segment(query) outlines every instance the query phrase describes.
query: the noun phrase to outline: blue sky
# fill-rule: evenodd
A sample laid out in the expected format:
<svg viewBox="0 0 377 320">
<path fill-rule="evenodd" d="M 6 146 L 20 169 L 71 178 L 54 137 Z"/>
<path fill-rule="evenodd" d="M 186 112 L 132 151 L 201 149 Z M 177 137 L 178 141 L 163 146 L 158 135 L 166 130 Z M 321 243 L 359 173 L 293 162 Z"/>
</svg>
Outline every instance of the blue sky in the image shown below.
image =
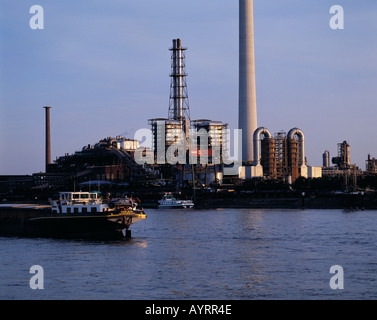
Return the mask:
<svg viewBox="0 0 377 320">
<path fill-rule="evenodd" d="M 44 170 L 44 105 L 51 105 L 52 139 L 52 158 L 76 151 L 105 137 L 120 135 L 131 138 L 136 130 L 148 127 L 148 118 L 167 117 L 169 98 L 170 49 L 172 38 L 180 38 L 186 48 L 187 79 L 192 119 L 207 118 L 228 123 L 231 129 L 237 128 L 238 116 L 238 1 L 234 0 L 139 0 L 135 1 L 123 0 L 60 1 L 54 0 L 5 0 L 0 6 L 0 174 L 29 174 Z M 331 157 L 336 156 L 337 143 L 347 140 L 351 147 L 351 161 L 364 169 L 368 153 L 377 158 L 377 2 L 373 0 L 254 0 L 258 125 L 266 127 L 273 133 L 297 127 L 305 133 L 307 159 L 310 165 L 321 165 L 323 151 L 330 150 Z M 329 26 L 331 5 L 343 5 L 345 13 L 345 30 L 332 30 Z M 29 27 L 30 7 L 37 4 L 44 8 L 44 30 L 33 30 Z"/>
</svg>

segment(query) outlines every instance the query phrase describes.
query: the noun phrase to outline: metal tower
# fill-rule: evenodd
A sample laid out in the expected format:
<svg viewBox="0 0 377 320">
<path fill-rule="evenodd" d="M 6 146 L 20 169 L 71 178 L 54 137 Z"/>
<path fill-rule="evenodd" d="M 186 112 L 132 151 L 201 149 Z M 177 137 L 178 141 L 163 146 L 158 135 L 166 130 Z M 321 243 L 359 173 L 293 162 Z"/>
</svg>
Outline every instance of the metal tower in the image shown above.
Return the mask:
<svg viewBox="0 0 377 320">
<path fill-rule="evenodd" d="M 181 39 L 173 39 L 173 47 L 169 50 L 172 51 L 171 57 L 172 61 L 171 69 L 172 67 L 171 80 L 170 94 L 169 107 L 169 114 L 168 116 L 169 120 L 177 120 L 182 122 L 185 120 L 190 120 L 190 115 L 188 99 L 187 84 L 186 79 L 187 75 L 185 69 L 185 55 L 184 53 L 187 48 L 182 48 L 181 43 Z"/>
</svg>

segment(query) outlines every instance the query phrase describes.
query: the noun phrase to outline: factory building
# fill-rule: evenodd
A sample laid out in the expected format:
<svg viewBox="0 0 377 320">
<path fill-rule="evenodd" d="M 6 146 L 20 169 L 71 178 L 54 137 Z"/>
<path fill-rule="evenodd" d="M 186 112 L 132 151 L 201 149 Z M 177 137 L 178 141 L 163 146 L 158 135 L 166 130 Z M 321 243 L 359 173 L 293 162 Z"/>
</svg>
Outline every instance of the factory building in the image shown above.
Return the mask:
<svg viewBox="0 0 377 320">
<path fill-rule="evenodd" d="M 254 166 L 258 168 L 259 175 L 262 175 L 270 179 L 282 179 L 293 182 L 300 176 L 307 177 L 307 169 L 305 155 L 305 145 L 303 132 L 297 128 L 290 130 L 287 135 L 285 131 L 281 131 L 272 136 L 268 129 L 261 127 L 254 132 L 254 153 L 255 157 Z"/>
<path fill-rule="evenodd" d="M 81 181 L 100 180 L 114 182 L 120 182 L 129 181 L 142 174 L 142 167 L 135 162 L 133 155 L 135 151 L 139 146 L 137 141 L 126 139 L 118 136 L 117 138 L 108 137 L 99 141 L 94 145 L 88 145 L 83 147 L 81 151 L 78 151 L 73 154 L 67 154 L 56 159 L 53 165 L 50 165 L 49 172 L 54 173 L 72 173 L 77 177 L 81 177 Z"/>
<path fill-rule="evenodd" d="M 0 201 L 7 198 L 8 193 L 13 193 L 14 191 L 25 192 L 33 187 L 33 177 L 30 175 L 1 175 L 0 178 Z"/>
<path fill-rule="evenodd" d="M 206 119 L 194 120 L 190 122 L 189 130 L 186 133 L 182 127 L 182 122 L 177 120 L 173 120 L 161 118 L 157 118 L 148 120 L 152 131 L 152 149 L 154 153 L 155 164 L 195 164 L 199 163 L 212 164 L 220 164 L 226 151 L 225 148 L 228 142 L 226 133 L 227 125 L 219 121 L 215 121 Z"/>
<path fill-rule="evenodd" d="M 169 106 L 168 118 L 154 118 L 149 120 L 149 124 L 152 132 L 152 147 L 154 158 L 154 163 L 152 167 L 165 175 L 165 177 L 171 177 L 175 175 L 178 186 L 182 186 L 188 183 L 192 185 L 204 186 L 214 182 L 222 182 L 222 156 L 224 152 L 224 147 L 227 143 L 225 131 L 228 126 L 220 121 L 215 121 L 207 119 L 191 120 L 188 99 L 186 64 L 185 61 L 185 52 L 187 48 L 182 47 L 181 39 L 173 39 L 173 45 L 171 49 L 171 75 Z"/>
<path fill-rule="evenodd" d="M 47 164 L 47 172 L 38 172 L 31 175 L 19 176 L 0 176 L 0 199 L 21 199 L 34 194 L 43 197 L 52 196 L 49 192 L 80 189 L 84 187 L 92 188 L 92 190 L 98 189 L 104 186 L 117 188 L 126 186 L 132 183 L 138 184 L 155 178 L 154 173 L 146 170 L 134 161 L 134 152 L 139 146 L 138 141 L 119 137 L 113 138 L 109 137 L 101 140 L 97 144 L 84 146 L 81 151 L 58 157 L 55 161 Z"/>
<path fill-rule="evenodd" d="M 186 154 L 189 145 L 186 139 L 186 121 L 184 123 L 184 127 L 182 122 L 177 120 L 173 120 L 162 118 L 149 119 L 149 125 L 151 126 L 152 136 L 152 149 L 154 153 L 154 157 L 155 163 L 160 164 L 164 164 L 172 161 L 167 161 L 166 157 L 169 153 L 169 150 L 174 150 L 175 151 L 173 155 L 170 155 L 169 160 L 175 158 L 178 163 L 182 163 L 186 162 Z M 176 148 L 171 148 L 172 146 L 176 146 Z"/>
<path fill-rule="evenodd" d="M 154 155 L 156 163 L 165 165 L 169 150 L 173 150 L 172 145 L 178 146 L 173 155 L 169 155 L 170 160 L 176 159 L 178 163 L 185 163 L 189 146 L 188 142 L 190 121 L 190 112 L 188 100 L 187 82 L 186 79 L 187 75 L 185 65 L 185 52 L 187 48 L 182 47 L 181 39 L 173 39 L 173 45 L 171 49 L 171 70 L 170 79 L 171 77 L 169 104 L 168 118 L 156 118 L 148 120 L 152 130 L 152 139 Z"/>
<path fill-rule="evenodd" d="M 333 166 L 329 165 L 330 153 L 326 150 L 323 155 L 323 165 L 322 170 L 324 176 L 337 176 L 354 175 L 354 176 L 363 174 L 361 170 L 358 168 L 356 164 L 351 164 L 350 155 L 350 145 L 346 140 L 341 143 L 337 143 L 337 156 L 332 158 L 331 162 L 332 162 Z"/>
<path fill-rule="evenodd" d="M 377 159 L 376 159 L 373 157 L 372 159 L 369 153 L 368 155 L 368 159 L 366 161 L 366 169 L 367 173 L 377 173 Z"/>
<path fill-rule="evenodd" d="M 254 146 L 254 154 L 255 158 L 254 163 L 254 176 L 264 177 L 270 179 L 274 179 L 283 180 L 289 182 L 293 182 L 300 177 L 308 178 L 321 177 L 321 172 L 320 168 L 314 167 L 308 167 L 305 155 L 305 145 L 304 134 L 300 129 L 296 128 L 291 129 L 288 134 L 284 131 L 280 131 L 272 136 L 269 130 L 263 127 L 259 127 L 253 134 Z M 247 178 L 246 173 L 241 171 L 240 174 L 241 178 Z"/>
<path fill-rule="evenodd" d="M 277 133 L 273 138 L 267 130 L 260 131 L 257 126 L 256 84 L 255 73 L 254 25 L 253 8 L 253 0 L 239 0 L 239 127 L 242 131 L 242 165 L 239 169 L 239 178 L 244 179 L 254 177 L 260 177 L 264 176 L 273 179 L 288 179 L 294 181 L 299 177 L 316 177 L 321 176 L 321 169 L 312 167 L 308 168 L 306 164 L 304 148 L 304 137 L 301 130 L 296 128 L 291 130 L 288 135 L 284 132 Z M 261 142 L 259 134 L 263 134 L 264 138 Z M 258 131 L 256 138 L 254 133 Z"/>
<path fill-rule="evenodd" d="M 349 169 L 350 167 L 350 146 L 347 141 L 343 141 L 343 142 L 338 144 L 338 153 L 337 157 L 333 157 L 332 159 L 332 163 L 336 165 L 340 170 Z"/>
<path fill-rule="evenodd" d="M 201 184 L 206 186 L 213 183 L 222 185 L 223 177 L 224 157 L 227 157 L 228 136 L 226 135 L 227 125 L 220 121 L 216 121 L 205 119 L 191 121 L 192 133 L 190 139 L 189 161 L 193 170 L 186 170 L 185 176 L 188 181 L 194 177 L 193 184 Z"/>
<path fill-rule="evenodd" d="M 33 174 L 33 189 L 43 189 L 47 188 L 58 189 L 76 188 L 86 184 L 96 186 L 103 184 L 118 184 L 142 181 L 146 179 L 146 173 L 142 166 L 136 163 L 134 159 L 134 152 L 139 146 L 138 141 L 123 138 L 119 136 L 115 138 L 108 137 L 93 145 L 85 145 L 82 150 L 71 154 L 67 153 L 63 156 L 58 157 L 55 161 L 47 166 L 47 172 L 37 173 Z"/>
<path fill-rule="evenodd" d="M 223 162 L 223 157 L 222 157 L 225 153 L 225 149 L 228 143 L 227 138 L 225 131 L 227 128 L 227 124 L 225 124 L 220 121 L 215 121 L 202 119 L 200 120 L 195 120 L 191 122 L 194 134 L 193 133 L 190 139 L 191 143 L 190 152 L 190 157 L 199 157 L 201 161 L 213 164 L 219 164 Z M 203 135 L 206 140 L 203 141 L 201 133 L 205 133 Z M 202 161 L 203 156 L 206 161 Z M 193 163 L 192 159 L 189 163 Z M 194 159 L 195 164 L 196 163 L 196 159 Z"/>
</svg>

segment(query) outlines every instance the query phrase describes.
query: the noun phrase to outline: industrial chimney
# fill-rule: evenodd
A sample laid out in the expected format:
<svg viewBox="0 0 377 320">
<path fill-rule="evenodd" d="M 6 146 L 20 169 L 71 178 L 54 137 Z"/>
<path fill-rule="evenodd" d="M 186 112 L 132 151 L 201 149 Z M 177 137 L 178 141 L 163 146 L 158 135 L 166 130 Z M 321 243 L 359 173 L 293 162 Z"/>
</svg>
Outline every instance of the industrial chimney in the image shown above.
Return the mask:
<svg viewBox="0 0 377 320">
<path fill-rule="evenodd" d="M 45 158 L 46 156 L 45 165 L 45 171 L 46 173 L 48 169 L 48 165 L 51 164 L 51 148 L 50 129 L 50 111 L 51 107 L 50 106 L 47 106 L 43 107 L 45 110 L 46 129 L 45 146 Z"/>
<path fill-rule="evenodd" d="M 255 82 L 255 64 L 254 43 L 253 8 L 253 0 L 239 0 L 239 127 L 242 131 L 242 158 L 244 165 L 252 165 L 254 160 L 253 143 L 253 135 L 257 127 L 256 89 Z"/>
</svg>

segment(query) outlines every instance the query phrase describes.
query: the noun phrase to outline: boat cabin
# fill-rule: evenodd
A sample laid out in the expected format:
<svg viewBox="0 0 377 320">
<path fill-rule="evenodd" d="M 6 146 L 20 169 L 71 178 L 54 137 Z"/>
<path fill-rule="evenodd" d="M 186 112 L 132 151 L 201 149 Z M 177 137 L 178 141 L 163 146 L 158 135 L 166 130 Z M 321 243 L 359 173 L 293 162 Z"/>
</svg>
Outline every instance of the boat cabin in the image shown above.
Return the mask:
<svg viewBox="0 0 377 320">
<path fill-rule="evenodd" d="M 70 203 L 77 203 L 75 204 L 81 203 L 83 204 L 96 202 L 101 199 L 100 198 L 100 193 L 98 192 L 60 192 L 59 195 L 59 200 L 63 202 Z"/>
<path fill-rule="evenodd" d="M 105 212 L 113 210 L 107 204 L 102 203 L 99 192 L 59 192 L 59 201 L 52 201 L 52 213 L 74 214 L 77 213 L 88 213 Z"/>
</svg>

